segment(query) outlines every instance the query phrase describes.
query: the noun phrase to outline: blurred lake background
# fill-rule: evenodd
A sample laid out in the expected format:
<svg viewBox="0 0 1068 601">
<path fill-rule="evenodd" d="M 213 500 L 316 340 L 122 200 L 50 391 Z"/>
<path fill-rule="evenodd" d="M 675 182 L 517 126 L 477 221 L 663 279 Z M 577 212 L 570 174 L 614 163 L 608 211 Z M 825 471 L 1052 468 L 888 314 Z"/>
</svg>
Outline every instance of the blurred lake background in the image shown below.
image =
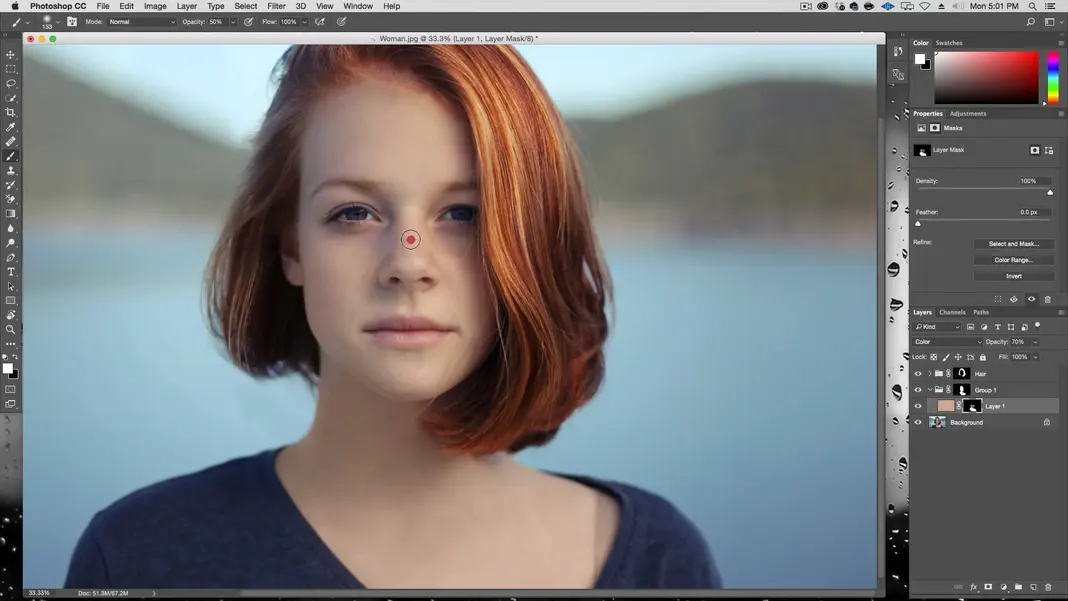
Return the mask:
<svg viewBox="0 0 1068 601">
<path fill-rule="evenodd" d="M 522 455 L 533 466 L 632 482 L 670 498 L 699 525 L 711 544 L 727 586 L 734 588 L 872 588 L 876 578 L 877 476 L 876 335 L 876 56 L 874 46 L 530 46 L 521 48 L 571 123 L 586 159 L 598 205 L 599 226 L 617 291 L 617 323 L 608 347 L 608 379 L 598 398 L 574 418 L 550 446 Z M 93 513 L 137 487 L 297 439 L 309 423 L 313 407 L 309 391 L 297 381 L 254 382 L 227 363 L 206 330 L 201 309 L 201 277 L 217 227 L 248 155 L 246 142 L 270 101 L 269 71 L 284 48 L 265 46 L 27 46 L 25 70 L 24 395 L 23 429 L 24 587 L 61 587 L 73 545 Z"/>
</svg>

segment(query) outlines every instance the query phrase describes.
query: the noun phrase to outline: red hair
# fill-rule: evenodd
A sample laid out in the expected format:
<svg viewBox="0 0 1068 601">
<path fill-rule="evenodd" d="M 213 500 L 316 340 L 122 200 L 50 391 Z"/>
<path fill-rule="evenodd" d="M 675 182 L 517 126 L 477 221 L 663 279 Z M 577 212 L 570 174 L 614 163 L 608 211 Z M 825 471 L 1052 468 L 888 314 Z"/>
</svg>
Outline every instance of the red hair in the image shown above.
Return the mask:
<svg viewBox="0 0 1068 601">
<path fill-rule="evenodd" d="M 285 280 L 281 262 L 283 236 L 297 216 L 300 138 L 312 104 L 324 94 L 350 84 L 372 70 L 393 72 L 412 78 L 460 110 L 470 125 L 482 198 L 478 228 L 479 243 L 498 309 L 499 338 L 485 362 L 457 389 L 458 404 L 427 411 L 424 426 L 449 450 L 481 454 L 543 445 L 554 437 L 562 423 L 596 394 L 605 375 L 603 347 L 609 333 L 606 309 L 612 291 L 593 228 L 590 204 L 577 151 L 562 118 L 531 68 L 513 48 L 505 46 L 326 46 L 290 47 L 277 65 L 278 88 L 255 141 L 252 159 L 210 261 L 206 278 L 209 321 L 214 334 L 223 341 L 233 363 L 256 378 L 299 373 L 314 386 L 320 370 L 319 349 L 306 320 L 302 291 Z"/>
</svg>

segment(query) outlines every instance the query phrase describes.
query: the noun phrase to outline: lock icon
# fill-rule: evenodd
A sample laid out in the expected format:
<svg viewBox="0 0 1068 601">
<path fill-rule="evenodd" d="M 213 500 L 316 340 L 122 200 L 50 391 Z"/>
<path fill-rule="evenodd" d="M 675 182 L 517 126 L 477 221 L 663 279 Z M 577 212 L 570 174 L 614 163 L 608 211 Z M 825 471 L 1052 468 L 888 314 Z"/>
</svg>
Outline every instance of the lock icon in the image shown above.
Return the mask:
<svg viewBox="0 0 1068 601">
<path fill-rule="evenodd" d="M 984 354 L 980 354 L 979 359 L 980 362 L 985 362 L 987 359 L 986 355 Z"/>
</svg>

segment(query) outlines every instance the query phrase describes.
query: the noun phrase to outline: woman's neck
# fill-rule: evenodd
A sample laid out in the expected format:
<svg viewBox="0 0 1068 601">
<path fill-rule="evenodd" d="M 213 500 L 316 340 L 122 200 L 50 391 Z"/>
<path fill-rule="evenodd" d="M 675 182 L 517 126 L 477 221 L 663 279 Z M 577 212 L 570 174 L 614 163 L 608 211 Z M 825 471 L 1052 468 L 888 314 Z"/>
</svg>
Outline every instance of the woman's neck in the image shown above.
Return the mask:
<svg viewBox="0 0 1068 601">
<path fill-rule="evenodd" d="M 420 416 L 428 403 L 406 402 L 383 398 L 331 377 L 320 380 L 315 416 L 308 432 L 301 440 L 284 450 L 279 459 L 279 471 L 291 485 L 310 488 L 321 493 L 342 498 L 349 502 L 386 503 L 436 497 L 491 481 L 501 482 L 501 470 L 507 470 L 511 460 L 505 455 L 477 457 L 445 451 L 426 433 L 420 422 Z"/>
</svg>

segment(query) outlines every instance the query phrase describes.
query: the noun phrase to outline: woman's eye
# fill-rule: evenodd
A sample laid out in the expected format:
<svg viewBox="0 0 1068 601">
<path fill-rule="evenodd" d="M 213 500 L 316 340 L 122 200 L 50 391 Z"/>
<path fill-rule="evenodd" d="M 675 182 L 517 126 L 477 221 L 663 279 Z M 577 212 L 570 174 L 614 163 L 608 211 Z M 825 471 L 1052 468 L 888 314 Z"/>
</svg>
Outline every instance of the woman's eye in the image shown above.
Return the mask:
<svg viewBox="0 0 1068 601">
<path fill-rule="evenodd" d="M 444 215 L 447 220 L 466 222 L 473 221 L 477 214 L 477 208 L 473 206 L 465 205 L 452 206 L 446 210 Z"/>
<path fill-rule="evenodd" d="M 332 216 L 332 221 L 354 222 L 365 221 L 371 218 L 372 214 L 366 207 L 360 206 L 350 206 L 339 210 Z"/>
</svg>

